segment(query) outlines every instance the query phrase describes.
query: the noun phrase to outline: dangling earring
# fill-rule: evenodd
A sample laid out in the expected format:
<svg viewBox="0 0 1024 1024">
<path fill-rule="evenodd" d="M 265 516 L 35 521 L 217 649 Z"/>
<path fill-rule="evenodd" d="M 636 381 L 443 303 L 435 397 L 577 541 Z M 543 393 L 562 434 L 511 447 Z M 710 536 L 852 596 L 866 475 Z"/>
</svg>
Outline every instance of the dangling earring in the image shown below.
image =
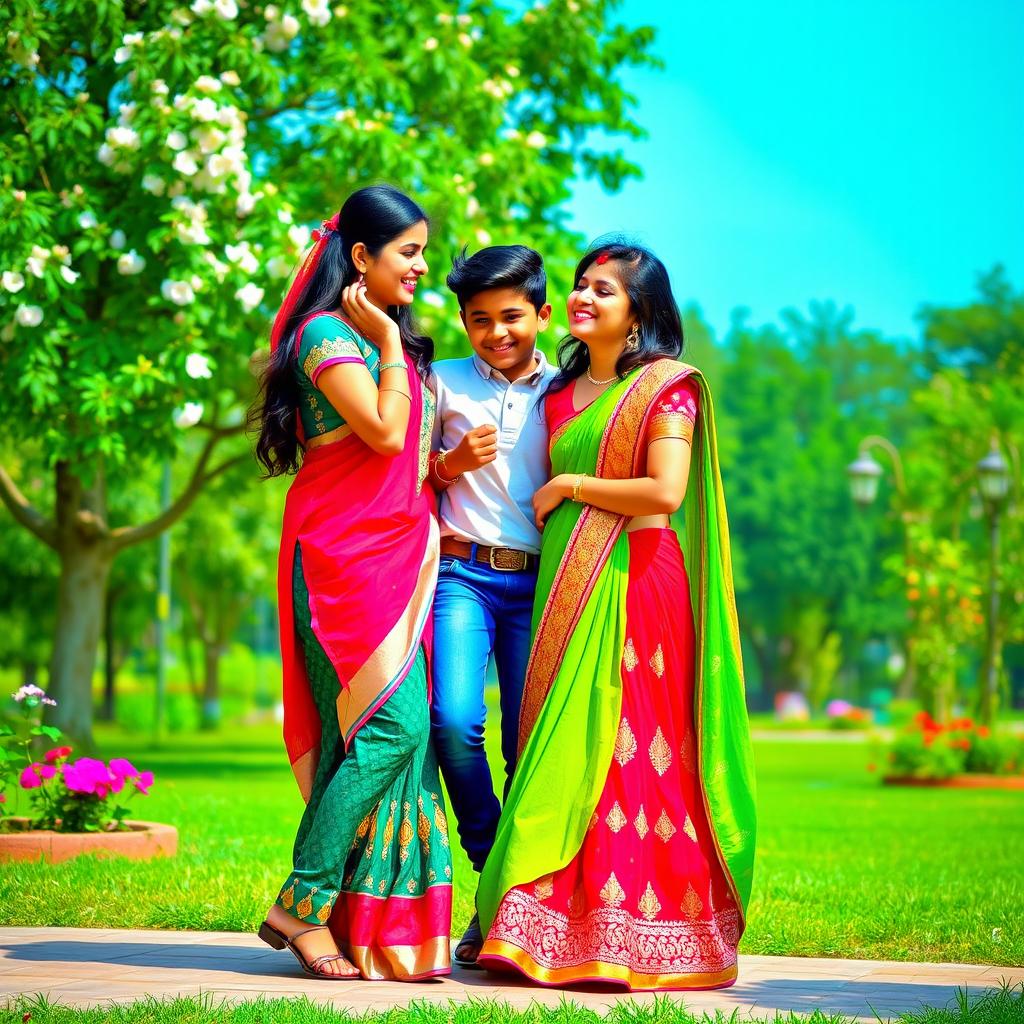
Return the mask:
<svg viewBox="0 0 1024 1024">
<path fill-rule="evenodd" d="M 625 351 L 630 352 L 634 352 L 638 350 L 640 346 L 640 332 L 638 323 L 634 323 L 627 335 L 625 346 Z"/>
</svg>

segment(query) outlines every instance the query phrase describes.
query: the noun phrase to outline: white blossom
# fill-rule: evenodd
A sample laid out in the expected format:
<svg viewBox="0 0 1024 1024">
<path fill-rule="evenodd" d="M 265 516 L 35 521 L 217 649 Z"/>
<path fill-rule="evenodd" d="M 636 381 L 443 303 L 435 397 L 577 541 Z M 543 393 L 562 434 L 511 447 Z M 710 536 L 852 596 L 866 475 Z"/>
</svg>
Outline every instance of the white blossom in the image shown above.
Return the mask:
<svg viewBox="0 0 1024 1024">
<path fill-rule="evenodd" d="M 431 52 L 437 49 L 439 45 L 438 39 L 434 37 L 428 37 L 423 44 L 423 49 L 429 52 Z"/>
<path fill-rule="evenodd" d="M 219 76 L 222 83 L 227 86 L 232 87 L 238 87 L 240 84 L 240 76 L 233 70 L 229 70 L 224 72 Z"/>
<path fill-rule="evenodd" d="M 218 128 L 206 124 L 204 127 L 193 130 L 192 135 L 203 154 L 211 154 L 220 148 L 226 140 L 226 134 Z"/>
<path fill-rule="evenodd" d="M 140 138 L 138 132 L 131 128 L 126 126 L 117 126 L 107 129 L 105 136 L 105 140 L 110 146 L 128 149 L 138 149 L 140 144 Z"/>
<path fill-rule="evenodd" d="M 463 32 L 458 34 L 458 40 L 461 45 L 467 48 L 473 45 L 473 39 L 468 33 Z"/>
<path fill-rule="evenodd" d="M 309 228 L 302 225 L 294 225 L 288 228 L 288 236 L 293 246 L 300 250 L 304 250 L 309 245 L 310 239 L 310 232 Z"/>
<path fill-rule="evenodd" d="M 115 51 L 114 58 L 114 62 L 119 65 L 125 63 L 130 59 L 132 51 L 130 47 L 122 46 Z"/>
<path fill-rule="evenodd" d="M 478 159 L 478 162 L 483 166 L 490 166 L 494 164 L 495 159 L 493 154 L 489 152 L 483 152 Z"/>
<path fill-rule="evenodd" d="M 297 19 L 292 15 L 286 14 L 279 20 L 269 18 L 271 10 L 276 12 L 276 8 L 268 7 L 265 13 L 268 19 L 268 25 L 263 35 L 263 39 L 267 48 L 272 52 L 278 53 L 286 50 L 299 31 L 300 25 Z"/>
<path fill-rule="evenodd" d="M 188 376 L 193 379 L 208 379 L 212 377 L 212 371 L 210 368 L 208 357 L 200 353 L 193 352 L 187 356 L 185 364 L 185 370 Z"/>
<path fill-rule="evenodd" d="M 436 23 L 444 25 L 449 25 L 453 23 L 454 19 L 452 15 L 445 12 L 441 12 L 436 15 Z"/>
<path fill-rule="evenodd" d="M 218 116 L 219 110 L 215 101 L 211 97 L 205 96 L 195 100 L 191 107 L 192 117 L 199 121 L 206 122 L 216 120 Z"/>
<path fill-rule="evenodd" d="M 13 198 L 19 203 L 24 202 L 27 198 L 27 194 L 25 190 L 19 190 L 15 190 L 12 194 Z"/>
<path fill-rule="evenodd" d="M 459 25 L 464 27 L 469 25 L 472 23 L 472 19 L 471 15 L 463 13 L 456 16 L 456 21 Z"/>
<path fill-rule="evenodd" d="M 77 281 L 80 275 L 79 273 L 73 270 L 68 266 L 61 266 L 60 271 L 61 276 L 66 283 L 73 284 Z"/>
<path fill-rule="evenodd" d="M 543 148 L 547 143 L 547 137 L 539 131 L 532 131 L 526 136 L 525 141 L 526 145 L 532 148 L 539 149 Z"/>
<path fill-rule="evenodd" d="M 485 229 L 481 228 L 475 232 L 475 237 L 480 244 L 486 246 L 491 243 L 491 235 Z"/>
<path fill-rule="evenodd" d="M 127 241 L 126 236 L 124 231 L 120 229 L 115 229 L 111 234 L 109 240 L 109 244 L 113 249 L 118 250 L 123 249 Z"/>
<path fill-rule="evenodd" d="M 331 11 L 328 5 L 328 0 L 303 0 L 302 4 L 302 8 L 309 18 L 311 23 L 319 27 L 323 27 L 327 25 L 331 19 Z"/>
<path fill-rule="evenodd" d="M 254 210 L 257 200 L 257 196 L 247 192 L 239 193 L 236 203 L 236 216 L 241 217 L 247 216 Z"/>
<path fill-rule="evenodd" d="M 186 177 L 190 177 L 198 172 L 198 165 L 192 153 L 188 151 L 178 152 L 173 162 L 173 168 Z"/>
<path fill-rule="evenodd" d="M 159 196 L 163 195 L 166 185 L 163 179 L 156 175 L 152 174 L 146 174 L 143 178 L 141 184 L 142 189 L 150 193 L 155 196 Z"/>
<path fill-rule="evenodd" d="M 90 211 L 84 211 L 78 218 L 78 223 L 81 228 L 85 230 L 88 230 L 97 226 L 98 222 L 95 214 Z"/>
<path fill-rule="evenodd" d="M 107 142 L 102 144 L 97 152 L 97 159 L 106 166 L 112 166 L 117 160 L 117 155 L 115 151 Z"/>
<path fill-rule="evenodd" d="M 164 80 L 158 78 L 152 82 L 150 87 L 153 95 L 163 97 L 169 95 L 169 88 Z"/>
<path fill-rule="evenodd" d="M 211 12 L 214 8 L 213 0 L 194 0 L 191 6 L 191 10 L 197 15 L 201 16 Z"/>
<path fill-rule="evenodd" d="M 222 89 L 223 85 L 219 79 L 209 75 L 202 75 L 194 82 L 194 88 L 201 92 L 210 94 L 218 92 Z"/>
<path fill-rule="evenodd" d="M 3 289 L 12 294 L 22 290 L 25 284 L 24 276 L 20 272 L 14 271 L 5 271 L 0 278 Z"/>
<path fill-rule="evenodd" d="M 514 65 L 510 64 L 505 66 L 505 71 L 506 75 L 511 78 L 515 78 L 519 76 L 521 72 L 519 68 Z"/>
<path fill-rule="evenodd" d="M 16 322 L 22 326 L 31 327 L 39 326 L 43 319 L 43 311 L 39 306 L 27 305 L 22 304 L 17 307 L 15 314 Z"/>
<path fill-rule="evenodd" d="M 184 150 L 188 144 L 188 140 L 184 133 L 178 130 L 174 130 L 168 134 L 166 141 L 167 146 L 172 149 L 177 151 Z"/>
<path fill-rule="evenodd" d="M 237 17 L 239 9 L 235 0 L 214 0 L 213 7 L 219 17 L 223 20 L 233 20 Z"/>
<path fill-rule="evenodd" d="M 189 282 L 166 279 L 161 283 L 161 293 L 164 299 L 180 306 L 191 304 L 195 297 L 194 290 Z"/>
<path fill-rule="evenodd" d="M 135 249 L 131 249 L 126 253 L 122 254 L 117 261 L 117 268 L 119 273 L 125 276 L 133 276 L 139 274 L 145 268 L 146 262 L 144 258 L 137 253 Z"/>
<path fill-rule="evenodd" d="M 198 402 L 186 402 L 181 408 L 176 410 L 173 414 L 173 421 L 178 428 L 185 429 L 195 426 L 200 422 L 203 414 L 203 404 Z"/>
<path fill-rule="evenodd" d="M 257 307 L 262 300 L 264 295 L 264 290 L 251 282 L 236 291 L 235 298 L 241 303 L 244 313 L 250 313 Z"/>
<path fill-rule="evenodd" d="M 466 212 L 467 217 L 472 218 L 476 216 L 480 209 L 480 205 L 477 199 L 471 196 L 467 201 Z"/>
<path fill-rule="evenodd" d="M 217 258 L 215 254 L 208 250 L 205 250 L 202 255 L 203 259 L 211 268 L 218 282 L 222 282 L 227 275 L 229 268 L 227 264 Z"/>
<path fill-rule="evenodd" d="M 45 258 L 41 258 L 36 256 L 30 256 L 26 261 L 26 270 L 37 278 L 43 278 L 45 270 Z"/>
<path fill-rule="evenodd" d="M 244 241 L 236 245 L 229 244 L 225 246 L 225 254 L 229 262 L 237 266 L 247 274 L 254 274 L 259 268 L 259 262 L 255 255 L 252 251 L 248 242 Z"/>
</svg>

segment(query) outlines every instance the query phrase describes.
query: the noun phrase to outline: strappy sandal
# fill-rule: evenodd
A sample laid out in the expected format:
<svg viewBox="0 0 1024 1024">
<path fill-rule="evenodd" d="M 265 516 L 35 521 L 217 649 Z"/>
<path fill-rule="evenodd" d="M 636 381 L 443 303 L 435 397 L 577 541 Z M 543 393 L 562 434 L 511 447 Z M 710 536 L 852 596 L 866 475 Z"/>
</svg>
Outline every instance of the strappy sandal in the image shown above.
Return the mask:
<svg viewBox="0 0 1024 1024">
<path fill-rule="evenodd" d="M 342 974 L 321 970 L 326 964 L 340 960 L 349 961 L 341 954 L 325 954 L 309 961 L 295 943 L 302 936 L 316 930 L 327 930 L 327 925 L 312 926 L 297 933 L 290 938 L 273 926 L 268 921 L 264 921 L 259 928 L 258 937 L 276 950 L 288 949 L 293 953 L 305 973 L 313 977 L 326 980 L 349 980 L 359 976 L 357 971 L 352 974 Z"/>
<path fill-rule="evenodd" d="M 461 968 L 477 970 L 481 969 L 477 962 L 484 940 L 479 920 L 478 914 L 474 914 L 467 928 L 457 946 L 453 958 L 453 963 Z M 476 948 L 472 958 L 460 955 L 460 951 L 467 946 L 475 946 Z"/>
</svg>

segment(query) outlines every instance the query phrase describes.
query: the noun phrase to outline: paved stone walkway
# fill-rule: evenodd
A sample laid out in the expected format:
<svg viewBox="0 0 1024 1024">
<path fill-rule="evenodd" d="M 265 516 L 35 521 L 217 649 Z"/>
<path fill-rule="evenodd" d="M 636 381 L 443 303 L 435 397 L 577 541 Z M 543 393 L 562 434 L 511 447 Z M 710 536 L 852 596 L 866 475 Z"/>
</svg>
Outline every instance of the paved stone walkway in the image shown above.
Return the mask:
<svg viewBox="0 0 1024 1024">
<path fill-rule="evenodd" d="M 543 989 L 502 976 L 458 969 L 449 977 L 416 984 L 352 981 L 325 983 L 304 977 L 290 953 L 272 951 L 254 936 L 244 934 L 47 928 L 0 928 L 0 1006 L 16 996 L 44 992 L 51 1000 L 78 1007 L 145 999 L 203 995 L 230 1000 L 307 996 L 352 1011 L 382 1010 L 418 999 L 437 1002 L 494 999 L 522 1009 L 534 1002 L 556 1004 L 565 998 L 600 1011 L 623 999 L 652 1000 L 653 994 L 627 996 L 594 986 L 562 990 Z M 1024 983 L 1024 968 L 756 956 L 742 956 L 738 984 L 716 992 L 678 994 L 692 1011 L 739 1010 L 738 1018 L 774 1016 L 776 1010 L 809 1013 L 819 1009 L 875 1022 L 927 1004 L 942 1007 L 952 1002 L 958 986 L 979 993 L 1004 981 L 1014 984 Z"/>
</svg>

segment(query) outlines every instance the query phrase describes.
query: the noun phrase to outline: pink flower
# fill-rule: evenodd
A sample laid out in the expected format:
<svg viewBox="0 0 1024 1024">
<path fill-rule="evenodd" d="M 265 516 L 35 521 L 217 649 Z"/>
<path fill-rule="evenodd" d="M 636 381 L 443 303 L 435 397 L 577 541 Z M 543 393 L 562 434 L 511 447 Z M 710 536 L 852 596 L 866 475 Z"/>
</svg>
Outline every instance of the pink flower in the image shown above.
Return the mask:
<svg viewBox="0 0 1024 1024">
<path fill-rule="evenodd" d="M 5 793 L 0 792 L 0 804 L 5 803 L 7 798 Z"/>
<path fill-rule="evenodd" d="M 104 799 L 116 782 L 118 791 L 123 785 L 123 780 L 117 780 L 102 761 L 91 758 L 80 758 L 78 761 L 61 765 L 65 784 L 73 792 L 94 795 Z"/>
<path fill-rule="evenodd" d="M 124 758 L 113 758 L 109 764 L 110 772 L 114 775 L 124 779 L 137 776 L 138 772 L 131 762 Z"/>
<path fill-rule="evenodd" d="M 25 789 L 31 789 L 40 787 L 43 783 L 43 781 L 53 777 L 56 771 L 55 767 L 51 765 L 45 765 L 37 762 L 29 765 L 22 771 L 19 780 L 21 787 Z"/>
<path fill-rule="evenodd" d="M 141 773 L 135 782 L 137 790 L 144 795 L 148 795 L 149 788 L 153 785 L 154 776 L 152 772 L 147 771 Z"/>
<path fill-rule="evenodd" d="M 61 746 L 47 751 L 44 756 L 44 760 L 48 763 L 52 763 L 56 761 L 66 759 L 72 752 L 71 746 Z"/>
</svg>

